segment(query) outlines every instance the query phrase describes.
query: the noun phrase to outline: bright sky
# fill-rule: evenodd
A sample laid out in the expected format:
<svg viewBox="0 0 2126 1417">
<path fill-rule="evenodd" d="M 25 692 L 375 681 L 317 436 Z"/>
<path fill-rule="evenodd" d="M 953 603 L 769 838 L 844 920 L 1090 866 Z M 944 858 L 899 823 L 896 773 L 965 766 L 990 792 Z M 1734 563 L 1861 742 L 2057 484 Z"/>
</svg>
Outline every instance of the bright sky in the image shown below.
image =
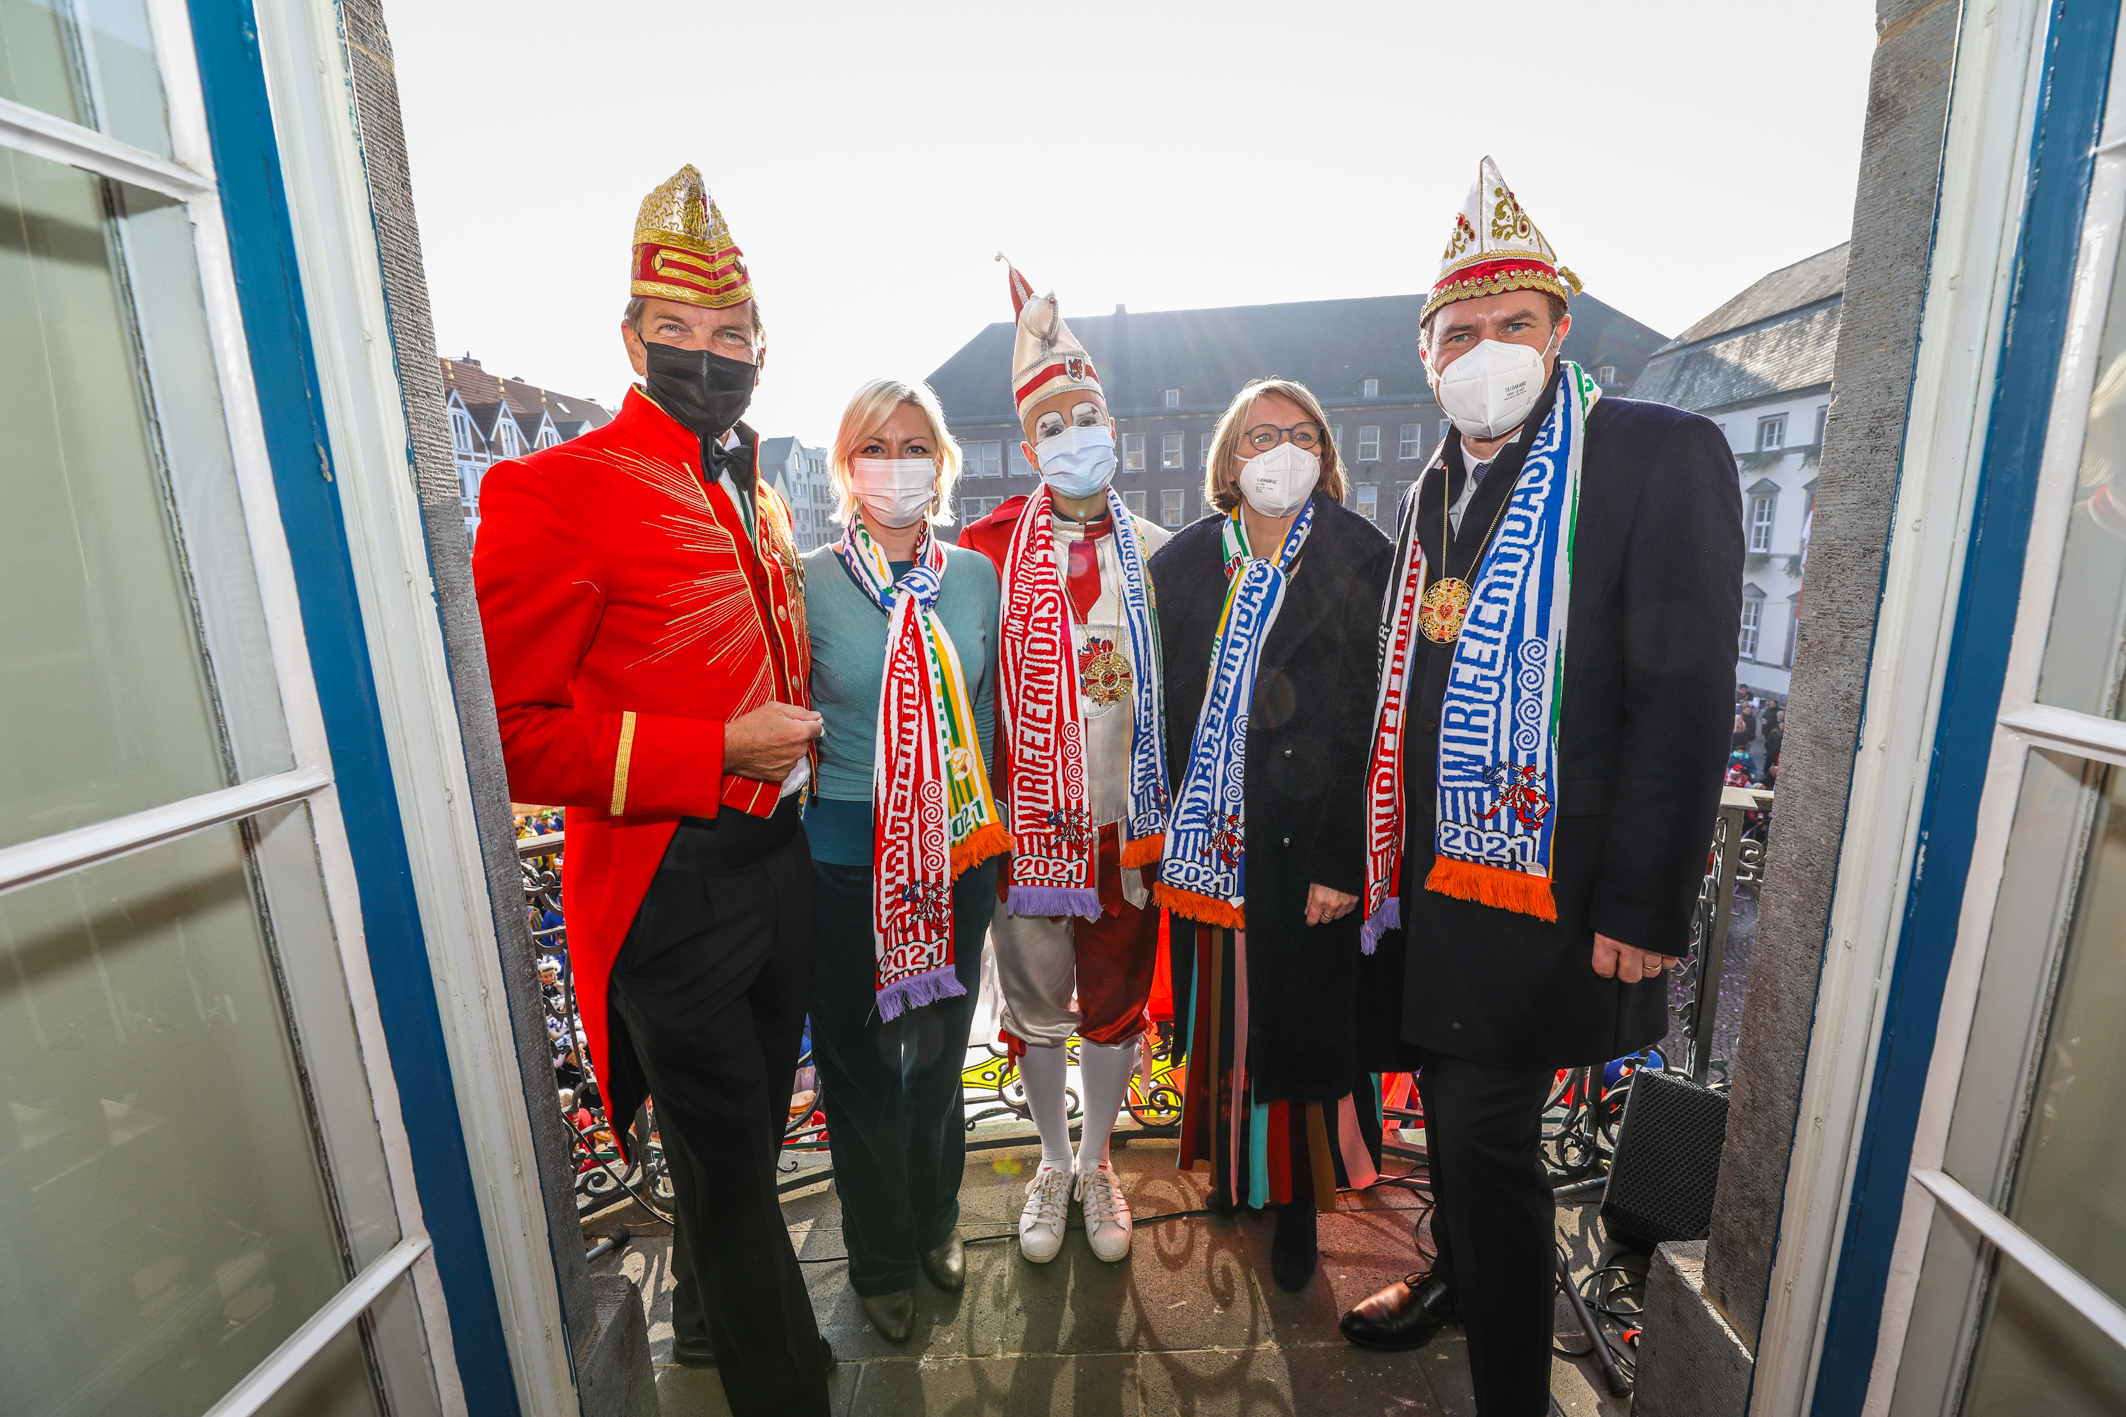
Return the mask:
<svg viewBox="0 0 2126 1417">
<path fill-rule="evenodd" d="M 1659 2 L 1470 4 L 1131 0 L 1058 5 L 481 0 L 386 0 L 440 350 L 480 358 L 487 370 L 616 405 L 630 378 L 617 332 L 634 217 L 642 197 L 686 161 L 699 165 L 752 270 L 769 330 L 768 366 L 747 419 L 763 434 L 826 443 L 856 385 L 879 374 L 926 376 L 984 325 L 1011 315 L 1000 248 L 1069 316 L 1362 296 L 1425 290 L 1481 155 L 1493 154 L 1525 208 L 1592 294 L 1671 335 L 1762 275 L 1845 240 L 1851 221 L 1874 26 L 1868 0 L 1790 0 L 1778 6 Z"/>
</svg>

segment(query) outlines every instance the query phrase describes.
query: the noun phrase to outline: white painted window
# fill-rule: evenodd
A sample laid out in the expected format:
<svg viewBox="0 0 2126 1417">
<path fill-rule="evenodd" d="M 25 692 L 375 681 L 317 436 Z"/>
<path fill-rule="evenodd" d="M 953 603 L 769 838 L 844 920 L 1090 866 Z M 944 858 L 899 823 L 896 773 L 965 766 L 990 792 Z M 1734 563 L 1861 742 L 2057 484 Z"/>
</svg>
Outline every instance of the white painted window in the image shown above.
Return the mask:
<svg viewBox="0 0 2126 1417">
<path fill-rule="evenodd" d="M 1186 489 L 1167 489 L 1161 491 L 1161 525 L 1171 528 L 1180 527 L 1183 523 Z"/>
<path fill-rule="evenodd" d="M 1356 493 L 1355 510 L 1370 521 L 1378 522 L 1379 518 L 1378 493 L 1379 489 L 1377 484 L 1358 484 L 1355 489 Z"/>
<path fill-rule="evenodd" d="M 1126 491 L 1122 494 L 1125 506 L 1133 515 L 1140 516 L 1145 515 L 1147 495 L 1145 491 L 1140 490 Z"/>
<path fill-rule="evenodd" d="M 459 408 L 452 408 L 450 412 L 454 450 L 461 455 L 472 455 L 476 450 L 475 429 L 469 413 Z"/>
<path fill-rule="evenodd" d="M 1124 447 L 1124 457 L 1123 466 L 1125 471 L 1140 472 L 1145 470 L 1145 436 L 1140 434 L 1125 434 L 1123 439 Z"/>
<path fill-rule="evenodd" d="M 1164 390 L 1163 404 L 1165 408 L 1174 409 L 1180 406 L 1180 391 L 1177 387 Z"/>
<path fill-rule="evenodd" d="M 1613 385 L 1616 381 L 1616 367 L 1611 365 L 1600 365 L 1595 372 L 1595 376 L 1598 383 L 1604 386 Z"/>
<path fill-rule="evenodd" d="M 1001 505 L 1005 499 L 1001 497 L 964 497 L 960 500 L 962 523 L 972 523 L 987 515 Z"/>
<path fill-rule="evenodd" d="M 1764 602 L 1762 598 L 1746 595 L 1742 603 L 1738 648 L 1738 654 L 1742 659 L 1754 660 L 1757 654 Z"/>
<path fill-rule="evenodd" d="M 358 886 L 263 429 L 302 412 L 260 409 L 191 44 L 164 54 L 143 7 L 109 31 L 102 6 L 13 7 L 7 22 L 19 79 L 0 118 L 0 228 L 33 235 L 0 246 L 0 365 L 11 372 L 3 591 L 37 609 L 11 622 L 0 721 L 35 728 L 36 752 L 16 755 L 0 787 L 0 953 L 19 963 L 1 988 L 0 1060 L 22 1140 L 0 1185 L 0 1225 L 10 1237 L 124 1234 L 120 1245 L 77 1247 L 61 1288 L 76 1302 L 15 1304 L 4 1340 L 10 1409 L 255 1411 L 327 1352 L 350 1408 L 381 1410 L 372 1372 L 395 1392 L 433 1391 L 425 1353 L 449 1348 L 395 1282 L 416 1266 L 435 1284 L 355 892 Z"/>
<path fill-rule="evenodd" d="M 1380 448 L 1380 428 L 1375 425 L 1364 425 L 1359 428 L 1357 460 L 1362 463 L 1375 462 L 1379 460 Z"/>
<path fill-rule="evenodd" d="M 1014 477 L 1031 477 L 1038 474 L 1027 454 L 1023 442 L 1014 442 L 1009 445 L 1009 463 L 1010 475 Z"/>
<path fill-rule="evenodd" d="M 1407 423 L 1400 426 L 1398 442 L 1398 460 L 1414 460 L 1422 457 L 1421 442 L 1421 425 L 1414 423 Z"/>
<path fill-rule="evenodd" d="M 1750 497 L 1748 508 L 1748 549 L 1752 552 L 1769 552 L 1771 548 L 1776 508 L 1776 494 L 1766 493 Z"/>
<path fill-rule="evenodd" d="M 1379 395 L 1379 380 L 1375 378 L 1365 378 L 1362 385 L 1362 398 L 1369 400 L 1377 399 Z"/>
<path fill-rule="evenodd" d="M 1814 442 L 1820 445 L 1822 441 L 1827 423 L 1828 404 L 1818 406 L 1815 412 Z"/>
<path fill-rule="evenodd" d="M 1180 469 L 1184 464 L 1184 435 L 1180 433 L 1161 434 L 1161 460 L 1160 465 L 1163 470 Z"/>
<path fill-rule="evenodd" d="M 963 445 L 964 476 L 977 478 L 998 477 L 1002 476 L 1002 441 L 975 441 Z"/>
<path fill-rule="evenodd" d="M 1757 451 L 1768 451 L 1780 449 L 1785 445 L 1786 417 L 1782 414 L 1759 419 L 1757 429 Z"/>
<path fill-rule="evenodd" d="M 1451 419 L 1442 417 L 1438 422 L 1438 440 L 1444 442 L 1452 431 L 1452 424 Z"/>
</svg>

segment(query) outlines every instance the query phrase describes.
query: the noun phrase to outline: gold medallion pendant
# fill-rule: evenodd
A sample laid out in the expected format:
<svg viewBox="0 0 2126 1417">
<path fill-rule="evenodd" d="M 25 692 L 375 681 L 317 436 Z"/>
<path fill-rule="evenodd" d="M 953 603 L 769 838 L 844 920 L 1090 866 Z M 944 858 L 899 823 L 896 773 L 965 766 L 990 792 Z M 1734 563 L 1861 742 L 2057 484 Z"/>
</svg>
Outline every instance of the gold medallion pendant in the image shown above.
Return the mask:
<svg viewBox="0 0 2126 1417">
<path fill-rule="evenodd" d="M 1458 639 L 1471 597 L 1471 587 L 1467 581 L 1450 577 L 1442 577 L 1427 589 L 1420 603 L 1418 620 L 1421 632 L 1435 643 L 1450 644 Z"/>
</svg>

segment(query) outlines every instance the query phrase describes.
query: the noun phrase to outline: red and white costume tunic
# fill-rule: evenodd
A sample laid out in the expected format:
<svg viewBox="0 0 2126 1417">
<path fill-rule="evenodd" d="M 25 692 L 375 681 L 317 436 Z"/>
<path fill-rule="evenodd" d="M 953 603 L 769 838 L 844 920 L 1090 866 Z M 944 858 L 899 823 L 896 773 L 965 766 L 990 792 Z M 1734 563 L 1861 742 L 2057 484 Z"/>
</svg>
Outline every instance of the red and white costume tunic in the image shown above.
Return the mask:
<svg viewBox="0 0 2126 1417">
<path fill-rule="evenodd" d="M 1125 1044 L 1143 1033 L 1156 962 L 1159 912 L 1149 901 L 1153 867 L 1124 869 L 1120 864 L 1121 826 L 1128 814 L 1133 721 L 1131 696 L 1135 675 L 1160 673 L 1160 666 L 1136 664 L 1120 594 L 1123 572 L 1108 514 L 1082 525 L 1057 512 L 1052 521 L 1055 558 L 1072 610 L 1072 647 L 1082 692 L 1086 806 L 1098 835 L 1094 875 L 1102 912 L 1098 920 L 1015 915 L 1000 910 L 990 925 L 1005 1034 L 1022 1045 L 1060 1048 L 1073 1034 L 1095 1045 Z M 1019 495 L 963 530 L 958 543 L 989 555 L 1005 577 L 1013 531 L 1031 499 Z M 1141 518 L 1131 517 L 1146 562 L 1169 534 Z M 1002 761 L 992 777 L 1001 790 L 1011 777 Z M 998 756 L 1004 756 L 1005 735 L 998 733 Z M 1011 586 L 1004 585 L 1003 601 L 1011 602 Z"/>
</svg>

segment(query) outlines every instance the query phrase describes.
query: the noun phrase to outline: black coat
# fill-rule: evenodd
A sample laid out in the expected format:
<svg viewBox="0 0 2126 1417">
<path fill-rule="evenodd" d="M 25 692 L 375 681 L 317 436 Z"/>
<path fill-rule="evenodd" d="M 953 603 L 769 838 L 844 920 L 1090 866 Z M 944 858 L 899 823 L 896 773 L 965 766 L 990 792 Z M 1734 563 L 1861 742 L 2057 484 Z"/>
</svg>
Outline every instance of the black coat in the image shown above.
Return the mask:
<svg viewBox="0 0 2126 1417">
<path fill-rule="evenodd" d="M 1353 1020 L 1364 974 L 1358 940 L 1359 911 L 1331 923 L 1308 927 L 1303 917 L 1310 883 L 1357 895 L 1363 887 L 1363 775 L 1374 702 L 1377 625 L 1393 547 L 1372 523 L 1317 492 L 1312 526 L 1262 653 L 1249 712 L 1243 786 L 1251 1074 L 1260 1100 L 1333 1100 L 1351 1091 L 1355 1074 L 1371 1063 Z M 1150 561 L 1164 656 L 1170 781 L 1179 788 L 1207 685 L 1213 638 L 1226 590 L 1219 514 L 1180 530 Z M 1179 931 L 1172 955 L 1176 1004 L 1186 1010 L 1195 959 Z M 1394 974 L 1372 981 L 1374 994 L 1393 998 Z M 1394 1045 L 1392 1018 L 1381 1032 Z"/>
<path fill-rule="evenodd" d="M 1424 890 L 1433 859 L 1438 721 L 1453 649 L 1419 638 L 1412 678 L 1419 685 L 1405 738 L 1406 830 L 1402 909 L 1407 953 L 1402 1034 L 1412 1044 L 1500 1067 L 1562 1067 L 1605 1062 L 1650 1046 L 1666 1033 L 1668 977 L 1627 985 L 1593 973 L 1593 933 L 1681 957 L 1708 856 L 1735 716 L 1734 686 L 1744 550 L 1738 472 L 1724 436 L 1711 421 L 1673 407 L 1604 396 L 1587 417 L 1559 725 L 1553 860 L 1554 923 Z M 1469 504 L 1445 566 L 1464 578 L 1560 385 L 1555 377 L 1517 443 L 1502 450 Z M 1443 482 L 1459 493 L 1464 475 L 1458 437 L 1443 450 L 1448 477 L 1432 471 L 1418 484 L 1415 513 L 1430 567 L 1440 567 Z"/>
</svg>

